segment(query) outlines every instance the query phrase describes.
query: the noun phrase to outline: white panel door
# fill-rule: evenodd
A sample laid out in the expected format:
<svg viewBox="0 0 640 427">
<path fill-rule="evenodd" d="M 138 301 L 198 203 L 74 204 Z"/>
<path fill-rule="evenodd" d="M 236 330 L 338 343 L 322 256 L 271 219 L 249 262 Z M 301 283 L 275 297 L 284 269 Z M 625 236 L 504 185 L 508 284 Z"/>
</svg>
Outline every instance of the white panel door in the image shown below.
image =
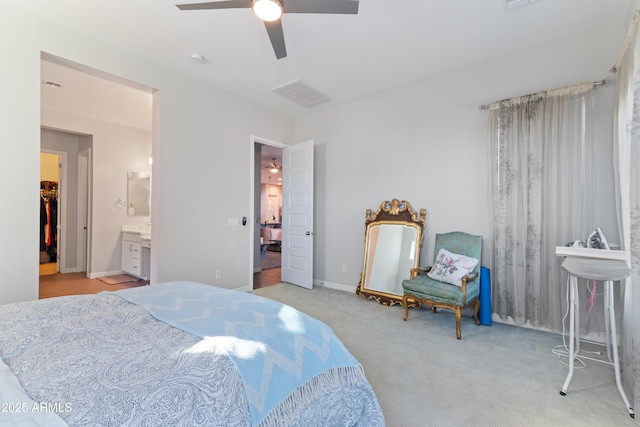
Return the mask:
<svg viewBox="0 0 640 427">
<path fill-rule="evenodd" d="M 87 243 L 88 227 L 89 173 L 89 165 L 90 149 L 88 148 L 78 152 L 78 172 L 77 177 L 78 192 L 77 221 L 77 272 L 88 272 L 87 263 L 87 251 L 88 247 Z"/>
<path fill-rule="evenodd" d="M 310 289 L 313 287 L 313 141 L 311 140 L 283 149 L 283 204 L 282 269 L 282 281 Z"/>
</svg>

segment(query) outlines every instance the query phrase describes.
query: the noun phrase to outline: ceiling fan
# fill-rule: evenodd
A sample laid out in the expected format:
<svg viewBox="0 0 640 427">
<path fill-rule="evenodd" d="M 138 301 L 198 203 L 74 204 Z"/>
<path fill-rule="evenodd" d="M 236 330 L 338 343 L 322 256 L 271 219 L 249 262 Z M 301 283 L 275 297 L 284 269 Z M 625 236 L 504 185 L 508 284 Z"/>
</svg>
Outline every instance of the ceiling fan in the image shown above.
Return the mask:
<svg viewBox="0 0 640 427">
<path fill-rule="evenodd" d="M 272 158 L 272 161 L 270 162 L 265 166 L 264 165 L 264 169 L 268 169 L 273 173 L 277 173 L 277 172 L 282 170 L 282 164 L 278 164 L 276 160 L 276 158 Z"/>
<path fill-rule="evenodd" d="M 181 10 L 227 9 L 240 8 L 251 8 L 259 18 L 263 20 L 277 59 L 283 58 L 287 56 L 281 17 L 285 13 L 314 13 L 337 14 L 358 14 L 359 0 L 222 0 L 210 2 L 189 4 L 181 4 L 175 5 Z"/>
</svg>

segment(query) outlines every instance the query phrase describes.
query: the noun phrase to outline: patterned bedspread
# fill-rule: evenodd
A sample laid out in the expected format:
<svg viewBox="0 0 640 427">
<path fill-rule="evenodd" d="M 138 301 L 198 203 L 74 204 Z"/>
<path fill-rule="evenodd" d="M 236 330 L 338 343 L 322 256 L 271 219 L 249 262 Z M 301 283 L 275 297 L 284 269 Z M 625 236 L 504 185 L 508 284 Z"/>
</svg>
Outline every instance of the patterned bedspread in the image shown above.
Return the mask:
<svg viewBox="0 0 640 427">
<path fill-rule="evenodd" d="M 203 345 L 204 339 L 157 320 L 144 308 L 112 294 L 104 293 L 96 295 L 80 295 L 0 306 L 0 358 L 11 370 L 28 396 L 44 412 L 54 412 L 70 426 L 252 426 L 246 388 L 241 375 L 228 355 L 209 345 Z M 316 394 L 293 409 L 290 399 L 284 399 L 285 404 L 276 406 L 260 425 L 325 426 L 384 426 L 384 421 L 376 397 L 358 364 L 359 372 L 350 371 L 349 375 L 317 376 L 308 383 L 321 381 L 310 389 Z M 4 415 L 0 412 L 0 426 Z"/>
</svg>

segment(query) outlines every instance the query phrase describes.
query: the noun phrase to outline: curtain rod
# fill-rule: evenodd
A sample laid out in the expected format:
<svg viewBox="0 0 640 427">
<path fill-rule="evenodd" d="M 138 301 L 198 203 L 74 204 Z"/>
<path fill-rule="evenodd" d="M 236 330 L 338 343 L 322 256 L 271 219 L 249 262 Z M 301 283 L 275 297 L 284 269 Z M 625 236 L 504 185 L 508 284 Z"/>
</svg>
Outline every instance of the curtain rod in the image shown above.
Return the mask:
<svg viewBox="0 0 640 427">
<path fill-rule="evenodd" d="M 580 83 L 573 85 L 564 87 L 545 91 L 541 91 L 529 94 L 523 96 L 529 96 L 537 94 L 549 92 L 554 90 L 567 89 L 578 88 L 586 83 Z M 488 104 L 484 104 L 480 106 L 480 110 L 488 110 L 493 103 L 505 101 L 511 99 L 523 97 L 521 96 L 518 97 L 508 98 Z M 602 80 L 589 83 L 595 86 L 606 85 L 608 80 L 604 79 Z"/>
</svg>

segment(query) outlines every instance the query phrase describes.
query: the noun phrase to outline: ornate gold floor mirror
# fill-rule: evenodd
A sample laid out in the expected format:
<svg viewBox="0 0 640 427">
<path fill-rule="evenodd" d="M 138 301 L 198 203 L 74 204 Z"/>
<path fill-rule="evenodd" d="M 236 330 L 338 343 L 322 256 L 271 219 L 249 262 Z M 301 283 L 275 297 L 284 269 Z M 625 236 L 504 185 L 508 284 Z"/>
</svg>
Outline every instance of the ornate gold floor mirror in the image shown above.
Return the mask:
<svg viewBox="0 0 640 427">
<path fill-rule="evenodd" d="M 404 200 L 395 199 L 382 202 L 375 214 L 367 208 L 365 226 L 365 249 L 363 267 L 360 282 L 355 293 L 367 299 L 375 299 L 379 304 L 391 306 L 401 303 L 403 296 L 402 280 L 409 278 L 410 270 L 419 266 L 419 259 L 425 225 L 426 209 L 420 209 L 419 214 L 413 211 L 410 204 Z"/>
</svg>

